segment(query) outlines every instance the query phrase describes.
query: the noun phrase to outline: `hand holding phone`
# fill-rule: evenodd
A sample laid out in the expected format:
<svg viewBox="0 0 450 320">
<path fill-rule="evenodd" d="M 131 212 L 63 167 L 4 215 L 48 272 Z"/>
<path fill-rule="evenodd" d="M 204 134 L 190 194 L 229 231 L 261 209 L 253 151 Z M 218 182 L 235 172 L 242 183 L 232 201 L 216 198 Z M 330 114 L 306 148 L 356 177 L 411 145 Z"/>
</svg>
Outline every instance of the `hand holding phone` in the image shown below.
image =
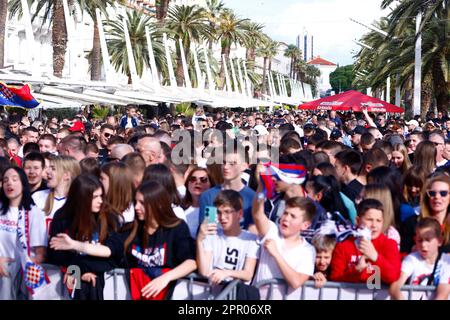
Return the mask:
<svg viewBox="0 0 450 320">
<path fill-rule="evenodd" d="M 208 223 L 213 224 L 217 224 L 217 208 L 213 206 L 208 206 L 206 207 L 205 208 L 205 218 L 207 219 Z"/>
</svg>

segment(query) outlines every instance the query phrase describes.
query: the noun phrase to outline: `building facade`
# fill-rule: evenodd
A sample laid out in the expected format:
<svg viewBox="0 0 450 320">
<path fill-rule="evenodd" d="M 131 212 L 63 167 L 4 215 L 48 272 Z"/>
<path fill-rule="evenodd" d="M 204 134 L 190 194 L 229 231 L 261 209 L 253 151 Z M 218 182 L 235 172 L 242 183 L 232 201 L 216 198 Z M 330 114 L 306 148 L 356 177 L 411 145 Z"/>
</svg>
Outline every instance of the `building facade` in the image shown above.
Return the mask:
<svg viewBox="0 0 450 320">
<path fill-rule="evenodd" d="M 332 88 L 330 82 L 330 74 L 336 70 L 337 66 L 335 63 L 329 61 L 324 59 L 319 56 L 318 56 L 307 62 L 310 65 L 312 65 L 319 69 L 321 73 L 319 80 L 318 78 L 318 83 L 319 91 L 321 96 L 325 96 L 327 92 L 327 90 L 331 90 Z"/>
</svg>

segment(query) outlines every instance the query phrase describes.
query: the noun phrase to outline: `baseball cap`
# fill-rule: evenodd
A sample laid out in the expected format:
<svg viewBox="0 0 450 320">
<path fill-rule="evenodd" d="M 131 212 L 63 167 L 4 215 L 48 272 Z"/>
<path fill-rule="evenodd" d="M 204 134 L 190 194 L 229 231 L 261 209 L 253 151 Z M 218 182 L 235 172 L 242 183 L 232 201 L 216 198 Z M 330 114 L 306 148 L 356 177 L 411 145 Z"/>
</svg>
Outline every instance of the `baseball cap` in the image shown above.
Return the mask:
<svg viewBox="0 0 450 320">
<path fill-rule="evenodd" d="M 261 125 L 256 125 L 253 129 L 253 130 L 256 134 L 257 135 L 259 136 L 268 135 L 269 133 L 265 126 Z"/>
<path fill-rule="evenodd" d="M 366 128 L 362 126 L 358 125 L 359 126 L 356 126 L 354 130 L 351 131 L 351 135 L 358 134 L 362 135 L 363 134 L 367 132 Z"/>
<path fill-rule="evenodd" d="M 415 127 L 419 127 L 419 124 L 417 120 L 411 119 L 413 120 L 407 121 L 404 123 L 407 125 L 414 125 Z"/>
<path fill-rule="evenodd" d="M 330 135 L 330 139 L 336 140 L 342 137 L 342 134 L 340 130 L 338 130 L 334 129 L 331 133 Z"/>
<path fill-rule="evenodd" d="M 77 121 L 73 123 L 72 127 L 69 128 L 69 131 L 74 132 L 80 131 L 84 133 L 85 132 L 85 128 L 84 124 L 80 121 Z"/>
</svg>

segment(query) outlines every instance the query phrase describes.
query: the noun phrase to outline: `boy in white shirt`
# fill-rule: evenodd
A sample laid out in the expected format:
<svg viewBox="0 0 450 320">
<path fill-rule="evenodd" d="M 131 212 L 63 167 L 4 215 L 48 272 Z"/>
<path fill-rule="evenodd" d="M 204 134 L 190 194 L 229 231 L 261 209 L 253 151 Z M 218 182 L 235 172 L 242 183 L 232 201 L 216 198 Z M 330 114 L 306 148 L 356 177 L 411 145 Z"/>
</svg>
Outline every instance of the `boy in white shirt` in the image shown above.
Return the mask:
<svg viewBox="0 0 450 320">
<path fill-rule="evenodd" d="M 450 295 L 450 254 L 443 254 L 442 259 L 441 257 L 442 262 L 440 275 L 439 280 L 439 284 L 436 290 L 436 295 L 435 299 L 438 300 L 448 300 Z"/>
<path fill-rule="evenodd" d="M 201 275 L 208 277 L 213 284 L 219 284 L 225 280 L 239 279 L 249 283 L 253 277 L 259 253 L 259 246 L 257 243 L 257 236 L 252 233 L 241 229 L 240 222 L 243 216 L 243 200 L 239 192 L 232 190 L 222 190 L 217 196 L 213 204 L 217 209 L 217 219 L 221 226 L 219 230 L 216 223 L 208 223 L 207 216 L 201 225 L 197 237 L 197 260 L 198 270 Z"/>
<path fill-rule="evenodd" d="M 417 223 L 415 240 L 417 251 L 410 254 L 403 259 L 401 267 L 401 275 L 399 279 L 390 285 L 390 293 L 392 298 L 396 300 L 405 300 L 400 288 L 410 279 L 409 284 L 416 285 L 437 285 L 439 282 L 439 275 L 432 275 L 439 268 L 435 268 L 436 263 L 441 264 L 441 261 L 437 261 L 439 254 L 439 248 L 442 244 L 442 232 L 438 221 L 432 218 L 423 218 Z M 430 278 L 433 279 L 433 283 L 430 283 Z"/>
<path fill-rule="evenodd" d="M 281 217 L 278 225 L 268 219 L 264 212 L 264 195 L 259 192 L 253 203 L 253 217 L 262 245 L 259 266 L 254 281 L 255 284 L 263 280 L 267 280 L 276 278 L 285 280 L 289 287 L 288 291 L 301 287 L 314 273 L 315 257 L 316 253 L 314 247 L 305 240 L 300 234 L 304 230 L 308 229 L 315 214 L 316 208 L 312 200 L 308 198 L 294 197 L 287 200 L 285 210 Z"/>
</svg>

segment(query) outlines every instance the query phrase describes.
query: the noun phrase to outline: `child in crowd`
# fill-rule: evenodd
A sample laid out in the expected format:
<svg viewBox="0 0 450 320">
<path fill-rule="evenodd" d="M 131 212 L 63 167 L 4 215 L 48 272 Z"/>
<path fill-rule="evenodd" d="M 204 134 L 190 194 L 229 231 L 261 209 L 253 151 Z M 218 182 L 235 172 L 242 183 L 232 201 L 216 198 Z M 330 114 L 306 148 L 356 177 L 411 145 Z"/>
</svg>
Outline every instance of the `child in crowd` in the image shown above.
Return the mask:
<svg viewBox="0 0 450 320">
<path fill-rule="evenodd" d="M 260 242 L 264 245 L 261 250 L 260 260 L 257 272 L 255 276 L 254 282 L 257 283 L 261 281 L 276 278 L 285 280 L 289 287 L 288 291 L 295 290 L 304 284 L 314 273 L 315 252 L 314 247 L 299 234 L 309 228 L 316 212 L 316 208 L 313 201 L 308 198 L 295 197 L 287 200 L 284 212 L 281 216 L 278 226 L 264 214 L 264 194 L 259 192 L 253 203 L 253 217 L 258 233 L 261 238 Z"/>
<path fill-rule="evenodd" d="M 392 298 L 396 300 L 404 300 L 404 296 L 401 292 L 401 288 L 407 281 L 413 285 L 437 285 L 439 282 L 439 275 L 434 273 L 440 268 L 437 268 L 439 261 L 439 249 L 442 244 L 442 232 L 438 221 L 432 218 L 423 218 L 417 224 L 416 229 L 415 242 L 417 250 L 405 257 L 402 263 L 401 270 L 401 275 L 399 279 L 390 286 L 390 293 Z"/>
<path fill-rule="evenodd" d="M 239 192 L 232 190 L 222 190 L 215 199 L 214 204 L 217 208 L 217 218 L 222 228 L 218 229 L 216 223 L 208 223 L 208 218 L 206 217 L 200 228 L 197 238 L 197 260 L 198 270 L 201 275 L 208 277 L 213 284 L 219 284 L 225 280 L 239 279 L 246 282 L 250 282 L 254 274 L 259 253 L 259 248 L 256 235 L 247 231 L 241 229 L 240 222 L 243 215 L 243 200 Z"/>
<path fill-rule="evenodd" d="M 357 224 L 362 228 L 366 228 L 370 230 L 370 239 L 363 237 L 352 237 L 336 245 L 332 258 L 330 280 L 340 282 L 366 282 L 375 270 L 372 266 L 377 266 L 379 270 L 381 281 L 387 284 L 390 284 L 398 280 L 400 273 L 401 260 L 399 250 L 395 241 L 387 238 L 382 232 L 384 217 L 384 210 L 381 202 L 374 199 L 364 199 L 358 206 Z"/>
<path fill-rule="evenodd" d="M 327 281 L 331 269 L 330 266 L 334 249 L 336 245 L 336 239 L 328 235 L 321 234 L 317 234 L 312 238 L 312 243 L 316 251 L 315 268 L 314 274 L 312 278 L 314 279 L 316 288 L 322 288 Z"/>
</svg>

